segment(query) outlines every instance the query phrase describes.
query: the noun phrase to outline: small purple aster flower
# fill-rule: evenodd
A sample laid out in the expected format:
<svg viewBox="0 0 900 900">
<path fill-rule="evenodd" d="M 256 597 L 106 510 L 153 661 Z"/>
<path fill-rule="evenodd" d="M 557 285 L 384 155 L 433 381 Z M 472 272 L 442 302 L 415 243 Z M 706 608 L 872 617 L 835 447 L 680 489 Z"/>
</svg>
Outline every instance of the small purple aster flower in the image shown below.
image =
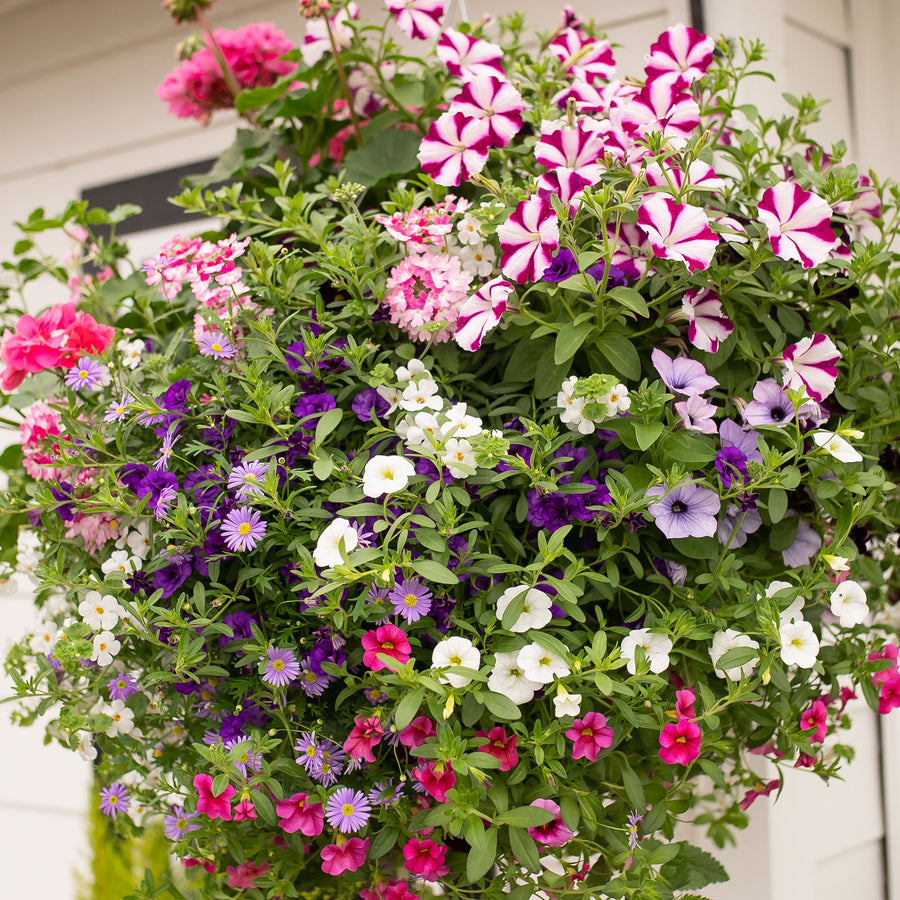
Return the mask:
<svg viewBox="0 0 900 900">
<path fill-rule="evenodd" d="M 318 671 L 305 662 L 302 667 L 299 674 L 299 684 L 301 688 L 307 696 L 312 697 L 321 695 L 331 682 L 335 680 L 334 678 L 323 671 Z"/>
<path fill-rule="evenodd" d="M 219 331 L 206 332 L 197 340 L 197 344 L 200 354 L 206 356 L 214 358 L 215 360 L 228 359 L 232 359 L 236 353 L 236 349 L 227 336 L 223 333 Z"/>
<path fill-rule="evenodd" d="M 107 371 L 103 365 L 87 357 L 83 357 L 77 361 L 76 365 L 69 370 L 64 379 L 66 386 L 74 390 L 85 388 L 92 391 L 102 384 L 105 379 Z"/>
<path fill-rule="evenodd" d="M 343 833 L 350 833 L 358 831 L 366 825 L 371 811 L 371 804 L 363 793 L 346 787 L 338 787 L 325 804 L 325 815 L 329 824 Z"/>
<path fill-rule="evenodd" d="M 380 688 L 373 686 L 364 688 L 364 694 L 371 704 L 376 705 L 385 703 L 390 699 L 387 693 Z"/>
<path fill-rule="evenodd" d="M 126 673 L 118 676 L 110 680 L 108 684 L 109 695 L 111 700 L 126 700 L 133 695 L 138 692 L 138 686 L 136 681 L 131 675 Z"/>
<path fill-rule="evenodd" d="M 115 819 L 116 815 L 120 812 L 126 812 L 130 805 L 129 791 L 124 785 L 117 781 L 106 788 L 101 789 L 100 794 L 101 801 L 99 808 L 103 813 Z"/>
<path fill-rule="evenodd" d="M 316 737 L 315 731 L 310 733 L 303 733 L 295 745 L 294 749 L 299 754 L 296 758 L 297 763 L 308 772 L 321 761 L 322 749 L 320 744 Z"/>
<path fill-rule="evenodd" d="M 565 248 L 560 248 L 552 259 L 549 266 L 543 273 L 542 280 L 552 283 L 558 283 L 564 281 L 573 275 L 577 274 L 578 268 L 577 262 L 572 252 Z"/>
<path fill-rule="evenodd" d="M 165 836 L 171 840 L 178 840 L 187 834 L 198 829 L 200 824 L 191 820 L 197 817 L 197 812 L 187 813 L 182 806 L 171 806 L 171 813 L 164 818 L 163 823 L 163 828 Z"/>
<path fill-rule="evenodd" d="M 110 404 L 105 413 L 103 421 L 107 423 L 124 421 L 128 410 L 132 403 L 132 398 L 126 393 L 121 399 Z"/>
<path fill-rule="evenodd" d="M 758 382 L 753 389 L 753 399 L 744 409 L 743 416 L 746 423 L 752 426 L 767 425 L 782 427 L 786 426 L 794 420 L 794 407 L 784 391 L 774 379 L 766 379 Z"/>
<path fill-rule="evenodd" d="M 300 674 L 300 667 L 295 654 L 290 649 L 282 648 L 275 648 L 270 646 L 267 650 L 268 661 L 262 674 L 262 680 L 277 687 L 284 687 L 292 682 Z"/>
<path fill-rule="evenodd" d="M 243 755 L 234 760 L 233 764 L 241 773 L 246 779 L 248 771 L 259 772 L 262 770 L 262 753 L 252 753 L 250 742 L 245 739 L 241 738 L 236 738 L 225 742 L 223 747 L 227 750 L 231 750 L 239 746 L 244 745 L 244 751 Z"/>
<path fill-rule="evenodd" d="M 646 496 L 661 498 L 647 508 L 649 513 L 654 517 L 656 524 L 667 538 L 674 539 L 689 537 L 709 537 L 715 535 L 717 528 L 716 516 L 721 506 L 720 499 L 714 491 L 690 483 L 680 485 L 669 491 L 665 485 L 658 485 L 646 490 Z"/>
<path fill-rule="evenodd" d="M 412 578 L 408 580 L 402 580 L 393 588 L 388 597 L 396 614 L 404 618 L 407 623 L 412 623 L 427 615 L 430 610 L 433 595 L 426 585 L 417 578 Z"/>
<path fill-rule="evenodd" d="M 262 495 L 262 491 L 259 485 L 268 473 L 269 464 L 259 461 L 251 461 L 235 467 L 229 475 L 227 487 L 232 490 L 236 490 L 238 496 Z"/>
<path fill-rule="evenodd" d="M 170 431 L 164 436 L 162 445 L 159 456 L 153 465 L 153 470 L 168 470 L 170 461 L 173 454 L 173 448 L 178 439 L 177 432 Z"/>
<path fill-rule="evenodd" d="M 248 507 L 238 507 L 227 514 L 221 528 L 221 532 L 227 547 L 231 550 L 236 552 L 253 551 L 266 532 L 267 523 L 261 519 L 260 513 Z"/>
<path fill-rule="evenodd" d="M 344 770 L 346 755 L 341 746 L 327 738 L 319 740 L 318 751 L 318 756 L 307 769 L 308 774 L 322 785 L 327 786 L 333 785 Z"/>
<path fill-rule="evenodd" d="M 684 357 L 678 357 L 673 360 L 656 347 L 651 354 L 651 359 L 654 367 L 667 387 L 674 392 L 689 396 L 703 393 L 718 385 L 718 381 L 707 373 L 705 368 L 700 362 Z"/>
<path fill-rule="evenodd" d="M 368 792 L 367 799 L 374 805 L 380 805 L 386 807 L 399 800 L 402 796 L 402 786 L 394 784 L 391 779 L 387 780 L 375 782 L 374 787 Z"/>
</svg>

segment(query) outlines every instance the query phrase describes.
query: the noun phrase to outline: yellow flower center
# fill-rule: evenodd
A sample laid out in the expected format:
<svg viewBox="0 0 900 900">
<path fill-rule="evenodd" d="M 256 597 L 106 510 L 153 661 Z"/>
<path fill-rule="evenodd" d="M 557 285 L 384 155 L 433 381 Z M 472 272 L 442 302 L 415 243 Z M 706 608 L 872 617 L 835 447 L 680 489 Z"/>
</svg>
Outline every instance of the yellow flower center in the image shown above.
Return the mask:
<svg viewBox="0 0 900 900">
<path fill-rule="evenodd" d="M 247 522 L 242 522 L 238 527 L 238 533 L 244 536 L 248 535 L 251 531 L 251 525 Z"/>
<path fill-rule="evenodd" d="M 283 670 L 285 666 L 284 661 L 280 659 L 275 659 L 272 663 L 272 667 L 277 673 Z"/>
<path fill-rule="evenodd" d="M 347 803 L 342 806 L 341 810 L 343 815 L 348 816 L 352 816 L 355 810 L 352 804 Z"/>
</svg>

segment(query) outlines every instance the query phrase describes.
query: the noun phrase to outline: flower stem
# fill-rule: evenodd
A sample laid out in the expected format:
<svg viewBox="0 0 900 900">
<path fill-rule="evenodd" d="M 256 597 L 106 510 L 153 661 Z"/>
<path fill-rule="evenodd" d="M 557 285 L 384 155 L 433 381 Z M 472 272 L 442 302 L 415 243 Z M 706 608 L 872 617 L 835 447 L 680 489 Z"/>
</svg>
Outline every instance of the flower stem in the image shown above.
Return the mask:
<svg viewBox="0 0 900 900">
<path fill-rule="evenodd" d="M 347 100 L 349 113 L 355 138 L 358 146 L 362 145 L 359 123 L 353 102 L 353 97 L 340 54 L 329 16 L 325 14 L 324 18 L 336 66 L 337 72 Z"/>
</svg>

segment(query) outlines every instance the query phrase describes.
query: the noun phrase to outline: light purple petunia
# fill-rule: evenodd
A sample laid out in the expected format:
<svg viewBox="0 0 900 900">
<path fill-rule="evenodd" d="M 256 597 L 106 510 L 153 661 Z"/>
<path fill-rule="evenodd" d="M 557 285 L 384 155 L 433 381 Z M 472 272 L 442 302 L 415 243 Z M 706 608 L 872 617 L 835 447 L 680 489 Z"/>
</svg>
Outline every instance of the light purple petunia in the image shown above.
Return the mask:
<svg viewBox="0 0 900 900">
<path fill-rule="evenodd" d="M 268 473 L 269 465 L 261 461 L 251 461 L 234 467 L 229 476 L 227 484 L 228 489 L 236 491 L 238 496 L 247 495 L 262 495 L 262 491 L 259 485 Z"/>
<path fill-rule="evenodd" d="M 718 381 L 707 373 L 705 368 L 700 362 L 684 357 L 678 357 L 673 360 L 657 348 L 652 351 L 651 358 L 654 367 L 667 387 L 674 392 L 689 396 L 703 393 L 718 385 Z"/>
<path fill-rule="evenodd" d="M 267 523 L 261 519 L 260 513 L 248 507 L 239 507 L 227 514 L 221 527 L 221 532 L 227 546 L 231 550 L 236 552 L 253 551 L 266 532 Z"/>
<path fill-rule="evenodd" d="M 692 483 L 680 485 L 669 491 L 665 485 L 658 485 L 646 490 L 646 496 L 660 498 L 657 502 L 650 505 L 648 510 L 655 520 L 657 526 L 667 538 L 674 539 L 689 537 L 709 537 L 715 534 L 717 529 L 716 516 L 720 509 L 720 499 L 715 492 Z"/>
<path fill-rule="evenodd" d="M 117 781 L 111 784 L 108 788 L 101 789 L 100 794 L 101 801 L 99 808 L 103 813 L 115 819 L 116 815 L 121 812 L 126 812 L 130 805 L 129 790 L 121 783 Z"/>
<path fill-rule="evenodd" d="M 822 540 L 820 536 L 807 520 L 801 518 L 798 523 L 798 527 L 795 539 L 790 547 L 782 551 L 784 564 L 789 567 L 794 568 L 808 564 L 813 556 L 822 547 Z"/>
<path fill-rule="evenodd" d="M 728 545 L 730 549 L 736 549 L 741 547 L 746 543 L 748 535 L 754 533 L 761 527 L 762 521 L 758 512 L 754 509 L 742 510 L 738 504 L 728 503 L 725 514 L 719 522 L 717 530 L 717 538 L 722 545 Z"/>
<path fill-rule="evenodd" d="M 275 648 L 270 646 L 267 650 L 268 659 L 262 677 L 263 681 L 277 687 L 283 687 L 291 683 L 300 673 L 300 667 L 294 652 L 286 648 Z"/>
<path fill-rule="evenodd" d="M 695 431 L 706 434 L 717 434 L 717 427 L 712 418 L 718 408 L 698 394 L 689 395 L 687 400 L 675 403 L 675 409 L 680 417 L 685 430 Z"/>
<path fill-rule="evenodd" d="M 739 450 L 747 461 L 762 463 L 762 456 L 758 448 L 759 436 L 753 430 L 746 430 L 732 420 L 726 419 L 720 423 L 719 433 L 721 442 L 723 448 L 733 447 Z"/>
<path fill-rule="evenodd" d="M 345 787 L 338 787 L 325 804 L 325 815 L 329 825 L 344 833 L 353 833 L 364 827 L 369 818 L 371 811 L 371 804 L 364 793 Z"/>
<path fill-rule="evenodd" d="M 791 423 L 794 418 L 794 406 L 783 389 L 774 379 L 765 379 L 758 382 L 753 389 L 753 399 L 744 409 L 743 416 L 746 423 L 751 426 L 768 425 L 783 427 Z"/>
</svg>

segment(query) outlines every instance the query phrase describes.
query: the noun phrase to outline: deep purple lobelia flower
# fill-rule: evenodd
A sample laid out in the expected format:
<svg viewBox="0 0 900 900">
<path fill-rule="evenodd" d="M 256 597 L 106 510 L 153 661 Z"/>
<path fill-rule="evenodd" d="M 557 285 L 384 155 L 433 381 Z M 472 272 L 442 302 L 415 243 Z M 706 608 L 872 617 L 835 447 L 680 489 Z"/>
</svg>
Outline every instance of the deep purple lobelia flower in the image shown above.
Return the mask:
<svg viewBox="0 0 900 900">
<path fill-rule="evenodd" d="M 675 539 L 689 537 L 710 537 L 716 533 L 717 525 L 716 516 L 721 506 L 719 497 L 715 492 L 692 483 L 679 485 L 668 492 L 666 485 L 658 485 L 646 490 L 646 496 L 661 498 L 656 502 L 651 504 L 647 509 L 666 538 Z"/>
<path fill-rule="evenodd" d="M 364 793 L 345 787 L 338 787 L 327 801 L 324 810 L 326 818 L 329 824 L 343 833 L 350 833 L 355 832 L 363 828 L 368 820 L 371 812 L 371 804 Z"/>
<path fill-rule="evenodd" d="M 551 261 L 549 266 L 544 272 L 542 277 L 544 281 L 552 283 L 559 283 L 578 273 L 578 267 L 577 262 L 572 252 L 565 248 L 560 248 Z"/>
<path fill-rule="evenodd" d="M 153 573 L 153 590 L 162 590 L 163 599 L 171 596 L 183 585 L 192 572 L 192 566 L 187 556 L 180 556 L 169 565 Z"/>
<path fill-rule="evenodd" d="M 262 680 L 277 687 L 285 687 L 300 675 L 300 667 L 295 654 L 288 648 L 275 648 L 270 646 L 267 650 L 267 660 L 262 676 Z"/>
<path fill-rule="evenodd" d="M 118 813 L 127 811 L 130 805 L 130 798 L 128 789 L 121 782 L 115 781 L 107 788 L 101 789 L 100 794 L 101 801 L 99 807 L 102 812 L 114 819 Z"/>
<path fill-rule="evenodd" d="M 701 394 L 718 385 L 718 381 L 707 373 L 705 368 L 700 362 L 684 357 L 678 357 L 673 360 L 657 348 L 651 352 L 651 357 L 654 367 L 667 387 L 674 392 L 688 395 Z"/>
<path fill-rule="evenodd" d="M 266 532 L 267 524 L 261 517 L 259 512 L 248 507 L 239 507 L 228 513 L 220 527 L 221 532 L 227 547 L 234 552 L 253 551 Z"/>
</svg>

